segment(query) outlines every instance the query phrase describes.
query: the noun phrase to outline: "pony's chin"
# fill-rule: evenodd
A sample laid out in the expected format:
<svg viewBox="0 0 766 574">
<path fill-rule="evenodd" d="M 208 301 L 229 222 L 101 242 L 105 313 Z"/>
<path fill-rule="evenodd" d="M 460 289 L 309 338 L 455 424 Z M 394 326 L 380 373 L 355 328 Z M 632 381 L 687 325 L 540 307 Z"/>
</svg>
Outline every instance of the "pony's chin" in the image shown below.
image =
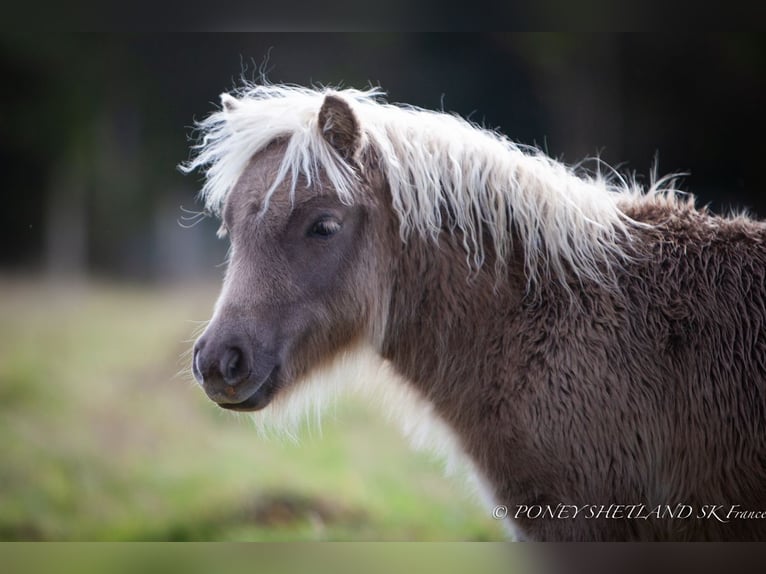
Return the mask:
<svg viewBox="0 0 766 574">
<path fill-rule="evenodd" d="M 269 376 L 248 398 L 241 402 L 231 404 L 215 403 L 220 407 L 227 410 L 242 412 L 251 412 L 258 411 L 266 407 L 273 399 L 277 386 L 277 376 L 278 370 L 276 367 Z"/>
</svg>

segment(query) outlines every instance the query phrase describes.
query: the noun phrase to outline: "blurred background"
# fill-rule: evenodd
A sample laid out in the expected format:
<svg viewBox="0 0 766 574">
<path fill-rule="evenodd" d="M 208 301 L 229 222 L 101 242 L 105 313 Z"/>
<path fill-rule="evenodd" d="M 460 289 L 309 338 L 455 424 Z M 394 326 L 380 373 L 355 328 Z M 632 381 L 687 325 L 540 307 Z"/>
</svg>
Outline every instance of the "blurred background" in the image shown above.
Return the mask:
<svg viewBox="0 0 766 574">
<path fill-rule="evenodd" d="M 192 123 L 217 107 L 219 93 L 264 70 L 272 82 L 384 88 L 392 101 L 456 112 L 571 164 L 593 154 L 646 182 L 656 160 L 659 173 L 684 172 L 683 187 L 718 213 L 741 208 L 766 217 L 761 179 L 766 153 L 766 38 L 762 35 L 654 35 L 307 33 L 0 35 L 0 175 L 4 199 L 0 222 L 0 540 L 496 540 L 504 534 L 459 477 L 445 477 L 441 462 L 424 453 L 412 453 L 398 431 L 370 406 L 349 400 L 326 418 L 321 434 L 309 428 L 299 443 L 260 439 L 246 419 L 221 411 L 206 399 L 189 377 L 187 352 L 200 323 L 208 318 L 219 287 L 227 243 L 215 238 L 216 222 L 196 216 L 201 175 L 181 176 L 175 165 L 188 158 Z"/>
</svg>

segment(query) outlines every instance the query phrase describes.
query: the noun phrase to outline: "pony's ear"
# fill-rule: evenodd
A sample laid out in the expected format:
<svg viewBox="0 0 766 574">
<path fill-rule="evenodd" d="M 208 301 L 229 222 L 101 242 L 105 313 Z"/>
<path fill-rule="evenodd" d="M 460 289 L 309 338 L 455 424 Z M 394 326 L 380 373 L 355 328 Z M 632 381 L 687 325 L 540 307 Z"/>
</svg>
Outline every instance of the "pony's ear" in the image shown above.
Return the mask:
<svg viewBox="0 0 766 574">
<path fill-rule="evenodd" d="M 333 94 L 327 94 L 318 115 L 318 126 L 321 134 L 328 143 L 346 160 L 354 159 L 361 145 L 361 130 L 357 119 L 350 105 L 345 99 Z"/>
<path fill-rule="evenodd" d="M 227 93 L 222 93 L 220 96 L 221 103 L 224 111 L 230 113 L 236 110 L 239 106 L 239 100 Z"/>
</svg>

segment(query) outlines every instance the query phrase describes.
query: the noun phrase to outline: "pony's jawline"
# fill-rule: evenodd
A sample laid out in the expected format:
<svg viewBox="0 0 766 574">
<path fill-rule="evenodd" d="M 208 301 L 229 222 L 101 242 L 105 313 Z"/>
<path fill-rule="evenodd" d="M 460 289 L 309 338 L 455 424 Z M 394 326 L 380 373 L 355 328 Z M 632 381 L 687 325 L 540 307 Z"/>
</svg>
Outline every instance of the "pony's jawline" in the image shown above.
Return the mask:
<svg viewBox="0 0 766 574">
<path fill-rule="evenodd" d="M 267 378 L 262 382 L 248 398 L 239 403 L 227 404 L 215 403 L 220 407 L 227 410 L 242 412 L 252 412 L 261 410 L 267 406 L 272 400 L 278 385 L 278 380 L 279 367 L 277 366 L 272 371 Z"/>
</svg>

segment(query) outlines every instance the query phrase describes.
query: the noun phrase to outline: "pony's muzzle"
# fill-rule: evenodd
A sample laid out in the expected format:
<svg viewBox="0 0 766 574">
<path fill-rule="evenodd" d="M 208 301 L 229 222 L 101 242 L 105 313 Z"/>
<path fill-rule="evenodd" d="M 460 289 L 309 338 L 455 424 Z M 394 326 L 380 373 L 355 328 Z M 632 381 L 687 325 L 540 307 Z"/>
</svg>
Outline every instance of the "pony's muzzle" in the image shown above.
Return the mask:
<svg viewBox="0 0 766 574">
<path fill-rule="evenodd" d="M 249 354 L 244 350 L 244 346 L 233 340 L 213 341 L 204 336 L 195 343 L 192 368 L 195 377 L 212 400 L 220 404 L 230 404 L 244 401 L 253 393 L 258 382 L 251 379 L 252 366 Z"/>
</svg>

